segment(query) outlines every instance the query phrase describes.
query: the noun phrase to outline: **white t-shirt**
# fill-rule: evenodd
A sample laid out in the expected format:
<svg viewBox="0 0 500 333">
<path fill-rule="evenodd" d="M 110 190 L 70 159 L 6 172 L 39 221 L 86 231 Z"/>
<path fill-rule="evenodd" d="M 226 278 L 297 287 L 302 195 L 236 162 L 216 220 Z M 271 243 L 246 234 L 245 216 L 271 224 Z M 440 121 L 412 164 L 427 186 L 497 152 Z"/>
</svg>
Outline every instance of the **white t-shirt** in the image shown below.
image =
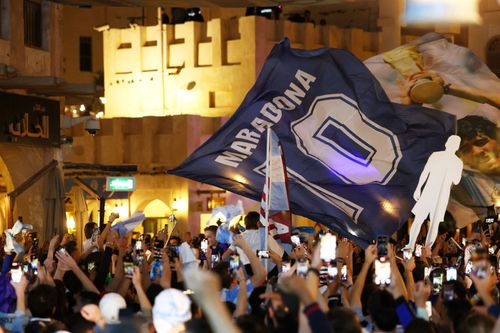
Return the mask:
<svg viewBox="0 0 500 333">
<path fill-rule="evenodd" d="M 245 231 L 241 234 L 243 238 L 249 244 L 252 249 L 253 252 L 256 253 L 256 251 L 260 249 L 260 234 L 259 230 L 252 230 L 250 229 Z M 248 258 L 245 254 L 243 250 L 233 245 L 230 246 L 232 250 L 237 252 L 240 258 L 240 261 L 242 265 L 246 265 L 250 263 L 249 259 Z"/>
</svg>

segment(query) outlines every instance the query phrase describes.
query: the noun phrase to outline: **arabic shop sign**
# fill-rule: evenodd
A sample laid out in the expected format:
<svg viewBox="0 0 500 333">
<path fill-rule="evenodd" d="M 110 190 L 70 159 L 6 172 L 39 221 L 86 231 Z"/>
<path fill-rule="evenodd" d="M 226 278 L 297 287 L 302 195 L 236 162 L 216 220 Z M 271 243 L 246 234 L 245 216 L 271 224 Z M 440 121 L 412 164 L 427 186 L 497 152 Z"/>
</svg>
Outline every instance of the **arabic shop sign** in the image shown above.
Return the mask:
<svg viewBox="0 0 500 333">
<path fill-rule="evenodd" d="M 136 182 L 135 177 L 107 177 L 106 188 L 106 190 L 110 192 L 117 191 L 134 191 L 136 187 Z"/>
<path fill-rule="evenodd" d="M 0 92 L 0 128 L 1 126 L 0 139 L 1 142 L 7 142 L 31 145 L 41 145 L 60 146 L 60 105 L 58 101 L 37 97 L 20 95 Z"/>
</svg>

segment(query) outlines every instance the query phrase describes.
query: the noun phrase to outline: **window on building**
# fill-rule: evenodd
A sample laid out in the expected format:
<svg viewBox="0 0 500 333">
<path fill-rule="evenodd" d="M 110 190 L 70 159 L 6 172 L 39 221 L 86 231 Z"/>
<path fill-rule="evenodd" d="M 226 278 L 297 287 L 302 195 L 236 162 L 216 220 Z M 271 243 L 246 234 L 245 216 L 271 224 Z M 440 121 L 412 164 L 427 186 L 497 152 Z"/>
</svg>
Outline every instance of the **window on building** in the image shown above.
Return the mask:
<svg viewBox="0 0 500 333">
<path fill-rule="evenodd" d="M 80 58 L 80 71 L 89 72 L 93 71 L 92 70 L 92 41 L 91 37 L 80 37 L 80 44 L 79 48 Z"/>
<path fill-rule="evenodd" d="M 25 46 L 33 47 L 42 48 L 42 7 L 41 2 L 33 0 L 24 0 L 24 34 Z"/>
<path fill-rule="evenodd" d="M 0 38 L 5 39 L 9 39 L 9 21 L 10 23 L 9 16 L 9 1 L 7 0 L 0 0 Z"/>
</svg>

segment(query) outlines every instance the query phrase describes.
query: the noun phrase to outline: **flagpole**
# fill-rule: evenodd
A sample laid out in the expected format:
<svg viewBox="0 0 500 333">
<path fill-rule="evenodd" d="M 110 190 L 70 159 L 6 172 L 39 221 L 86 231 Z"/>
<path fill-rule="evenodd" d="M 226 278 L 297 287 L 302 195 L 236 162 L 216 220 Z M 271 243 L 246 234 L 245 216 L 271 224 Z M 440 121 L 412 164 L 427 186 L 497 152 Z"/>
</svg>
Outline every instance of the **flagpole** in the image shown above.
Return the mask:
<svg viewBox="0 0 500 333">
<path fill-rule="evenodd" d="M 268 241 L 269 219 L 269 212 L 271 196 L 271 189 L 269 176 L 270 172 L 270 156 L 271 132 L 271 128 L 269 125 L 267 128 L 267 133 L 266 156 L 266 181 L 267 193 L 265 211 L 265 219 L 266 223 L 265 226 L 264 249 L 268 252 Z M 266 273 L 268 269 L 268 260 L 265 260 Z"/>
</svg>

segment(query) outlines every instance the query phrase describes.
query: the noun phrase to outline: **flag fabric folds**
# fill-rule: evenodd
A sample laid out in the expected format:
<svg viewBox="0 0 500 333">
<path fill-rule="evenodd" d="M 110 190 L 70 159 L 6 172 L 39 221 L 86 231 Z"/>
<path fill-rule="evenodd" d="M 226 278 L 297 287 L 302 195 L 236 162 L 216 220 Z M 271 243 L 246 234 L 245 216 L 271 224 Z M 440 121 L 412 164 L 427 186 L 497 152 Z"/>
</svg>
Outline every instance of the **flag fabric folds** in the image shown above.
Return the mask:
<svg viewBox="0 0 500 333">
<path fill-rule="evenodd" d="M 282 243 L 291 243 L 291 218 L 287 186 L 287 180 L 284 161 L 281 150 L 278 136 L 269 128 L 267 148 L 266 159 L 266 178 L 262 194 L 260 214 L 260 221 L 262 225 L 267 226 L 270 234 L 276 239 L 280 239 Z"/>
<path fill-rule="evenodd" d="M 347 51 L 327 48 L 309 51 L 292 49 L 287 39 L 273 47 L 256 82 L 232 117 L 219 130 L 180 165 L 169 173 L 213 185 L 258 201 L 261 197 L 265 181 L 266 151 L 266 128 L 270 126 L 279 139 L 286 162 L 290 211 L 321 223 L 364 246 L 380 235 L 393 234 L 406 220 L 414 203 L 412 195 L 425 162 L 432 152 L 443 149 L 448 136 L 454 133 L 455 117 L 444 112 L 428 109 L 417 105 L 405 106 L 390 102 L 378 82 L 362 63 Z"/>
</svg>

